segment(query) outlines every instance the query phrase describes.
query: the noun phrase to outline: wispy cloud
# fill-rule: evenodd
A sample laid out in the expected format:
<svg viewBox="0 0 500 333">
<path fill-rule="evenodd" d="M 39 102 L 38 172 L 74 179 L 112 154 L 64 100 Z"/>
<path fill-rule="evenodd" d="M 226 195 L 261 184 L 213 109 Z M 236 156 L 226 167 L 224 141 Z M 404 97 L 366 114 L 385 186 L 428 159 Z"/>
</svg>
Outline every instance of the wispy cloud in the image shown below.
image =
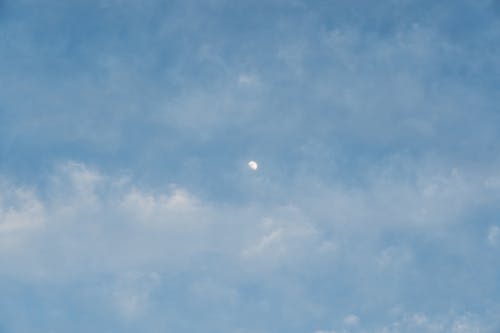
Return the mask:
<svg viewBox="0 0 500 333">
<path fill-rule="evenodd" d="M 500 74 L 500 27 L 497 1 L 285 1 L 151 1 L 121 0 L 61 1 L 5 0 L 0 5 L 0 257 L 0 325 L 0 331 L 18 332 L 51 331 L 135 331 L 300 332 L 486 332 L 498 329 L 499 292 L 496 286 L 500 187 L 498 87 Z M 248 159 L 259 161 L 259 171 L 248 173 Z"/>
<path fill-rule="evenodd" d="M 349 331 L 364 330 L 365 320 L 359 319 L 376 310 L 376 304 L 385 298 L 384 306 L 402 303 L 409 307 L 430 304 L 424 297 L 406 298 L 413 288 L 425 293 L 430 289 L 447 296 L 464 283 L 477 283 L 495 273 L 485 270 L 479 279 L 446 262 L 455 256 L 458 264 L 487 264 L 489 257 L 480 257 L 481 239 L 463 241 L 467 218 L 480 201 L 473 184 L 466 185 L 466 197 L 476 197 L 475 203 L 451 214 L 429 209 L 427 223 L 412 222 L 413 211 L 406 209 L 401 213 L 390 213 L 394 221 L 389 221 L 374 212 L 387 206 L 373 206 L 373 188 L 358 189 L 355 201 L 351 189 L 293 193 L 294 205 L 269 204 L 253 201 L 235 206 L 211 202 L 173 184 L 162 191 L 139 184 L 129 177 L 111 176 L 81 163 L 67 162 L 55 168 L 45 187 L 29 189 L 6 181 L 2 187 L 15 195 L 2 201 L 2 249 L 0 254 L 5 276 L 40 286 L 81 284 L 92 291 L 82 302 L 99 302 L 116 320 L 124 323 L 150 320 L 162 309 L 174 315 L 168 298 L 158 297 L 168 291 L 172 282 L 176 286 L 175 302 L 186 302 L 186 314 L 207 311 L 214 314 L 222 308 L 233 307 L 232 315 L 245 321 L 247 311 L 278 313 L 268 307 L 282 305 L 286 313 L 302 315 L 296 320 L 307 326 L 315 322 L 326 322 L 332 314 Z M 389 195 L 381 201 L 389 200 L 395 205 L 405 207 L 406 202 L 419 202 L 422 192 L 405 190 L 406 195 Z M 335 304 L 326 296 L 338 294 L 340 286 L 353 289 L 352 301 Z M 455 293 L 451 302 L 472 300 L 467 293 Z M 425 276 L 429 270 L 436 269 L 441 265 L 449 267 L 432 278 Z M 457 281 L 438 291 L 440 279 Z M 440 299 L 437 311 L 447 311 L 448 301 Z M 444 196 L 443 206 L 453 204 L 457 199 Z M 477 293 L 483 293 L 486 286 L 468 286 Z M 399 332 L 400 324 L 391 324 L 385 330 Z M 328 209 L 319 210 L 317 203 L 332 202 Z M 427 246 L 434 246 L 433 258 L 427 258 Z M 489 228 L 487 241 L 492 244 L 494 228 Z M 445 225 L 458 239 L 443 234 Z M 362 314 L 342 314 L 343 308 Z M 474 248 L 470 253 L 461 251 L 464 246 Z M 316 295 L 317 288 L 324 290 L 325 295 Z M 266 294 L 276 287 L 272 299 Z M 381 198 L 386 192 L 375 190 Z M 461 306 L 456 309 L 465 312 L 467 307 Z M 380 317 L 390 319 L 389 312 Z M 235 322 L 227 327 L 239 328 Z M 430 207 L 424 200 L 421 207 Z"/>
</svg>

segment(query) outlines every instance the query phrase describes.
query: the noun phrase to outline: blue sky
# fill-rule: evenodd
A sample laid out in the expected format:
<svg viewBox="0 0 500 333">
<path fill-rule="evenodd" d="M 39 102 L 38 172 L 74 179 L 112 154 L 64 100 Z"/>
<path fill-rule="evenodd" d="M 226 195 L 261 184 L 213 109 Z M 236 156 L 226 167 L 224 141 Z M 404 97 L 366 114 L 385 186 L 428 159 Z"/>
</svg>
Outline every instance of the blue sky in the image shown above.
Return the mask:
<svg viewBox="0 0 500 333">
<path fill-rule="evenodd" d="M 493 0 L 428 1 L 424 0 L 349 1 L 345 0 L 192 1 L 86 0 L 2 0 L 0 8 L 0 332 L 48 332 L 397 333 L 492 333 L 500 331 L 500 106 L 500 2 Z M 258 172 L 251 172 L 246 164 L 251 158 L 259 162 Z"/>
</svg>

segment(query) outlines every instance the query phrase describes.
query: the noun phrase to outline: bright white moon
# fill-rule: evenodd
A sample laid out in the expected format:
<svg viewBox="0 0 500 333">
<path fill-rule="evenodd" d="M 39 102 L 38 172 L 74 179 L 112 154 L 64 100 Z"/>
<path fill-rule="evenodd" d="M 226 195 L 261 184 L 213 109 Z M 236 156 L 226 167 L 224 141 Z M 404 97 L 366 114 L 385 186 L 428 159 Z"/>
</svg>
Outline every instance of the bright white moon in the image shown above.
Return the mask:
<svg viewBox="0 0 500 333">
<path fill-rule="evenodd" d="M 248 165 L 252 170 L 256 170 L 258 169 L 258 165 L 257 162 L 253 161 L 249 161 L 248 164 Z"/>
</svg>

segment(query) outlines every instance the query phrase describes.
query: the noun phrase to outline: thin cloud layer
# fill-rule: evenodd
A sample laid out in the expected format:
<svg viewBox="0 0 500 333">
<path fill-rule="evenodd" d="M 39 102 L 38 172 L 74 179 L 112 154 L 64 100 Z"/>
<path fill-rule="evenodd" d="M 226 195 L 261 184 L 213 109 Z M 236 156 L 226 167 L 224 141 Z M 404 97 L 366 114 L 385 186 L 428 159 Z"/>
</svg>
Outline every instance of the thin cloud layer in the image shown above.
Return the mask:
<svg viewBox="0 0 500 333">
<path fill-rule="evenodd" d="M 0 331 L 13 332 L 164 332 L 387 332 L 495 332 L 499 330 L 500 296 L 498 285 L 500 170 L 498 92 L 500 72 L 500 14 L 498 0 L 411 1 L 226 1 L 100 0 L 63 2 L 58 1 L 6 0 L 0 3 L 0 263 Z M 259 162 L 258 173 L 247 169 L 250 158 Z"/>
<path fill-rule="evenodd" d="M 488 242 L 468 236 L 468 216 L 473 213 L 479 200 L 474 184 L 463 184 L 465 200 L 474 195 L 478 201 L 457 212 L 429 210 L 427 224 L 411 220 L 413 211 L 392 214 L 394 221 L 387 221 L 373 212 L 384 209 L 378 202 L 370 203 L 374 190 L 397 206 L 407 207 L 407 202 L 420 202 L 421 192 L 407 190 L 407 184 L 386 194 L 370 188 L 360 188 L 354 197 L 349 189 L 293 193 L 296 204 L 272 205 L 255 201 L 236 206 L 207 201 L 173 184 L 161 192 L 138 185 L 131 178 L 110 176 L 80 163 L 68 162 L 55 168 L 43 189 L 3 182 L 3 193 L 13 192 L 12 197 L 2 199 L 1 237 L 2 289 L 11 289 L 14 280 L 14 294 L 58 314 L 61 323 L 51 316 L 39 320 L 39 324 L 46 328 L 67 327 L 75 314 L 63 307 L 72 298 L 77 309 L 96 319 L 103 310 L 111 319 L 78 326 L 82 330 L 112 325 L 116 327 L 189 327 L 196 330 L 205 325 L 214 325 L 223 330 L 250 328 L 263 331 L 285 328 L 292 330 L 311 330 L 319 325 L 339 325 L 341 332 L 362 332 L 379 327 L 380 332 L 404 332 L 414 326 L 425 332 L 434 332 L 446 326 L 497 327 L 491 321 L 493 296 L 485 297 L 485 293 L 495 289 L 493 279 L 498 270 L 491 265 L 498 253 L 492 243 L 494 228 L 484 229 L 488 234 Z M 395 308 L 400 309 L 397 316 L 427 308 L 444 316 L 438 323 L 410 323 L 404 318 L 393 321 Z M 474 314 L 475 324 L 459 324 L 460 319 L 448 319 L 447 311 L 454 311 L 458 317 L 470 313 L 469 302 L 485 307 Z M 18 322 L 6 315 L 2 318 L 10 330 L 19 330 Z M 458 199 L 444 195 L 442 205 L 453 205 Z M 333 203 L 326 211 L 317 210 L 317 204 L 326 201 Z M 59 296 L 33 294 L 49 288 Z M 23 296 L 16 291 L 24 285 L 33 289 Z M 463 266 L 479 270 L 480 276 L 463 271 Z M 255 315 L 267 321 L 262 324 L 252 323 Z M 23 311 L 23 304 L 17 304 L 11 311 Z M 274 317 L 295 319 L 285 324 Z M 430 278 L 427 271 L 436 269 L 438 273 Z M 419 294 L 434 293 L 432 300 Z M 76 285 L 86 293 L 70 290 Z M 393 197 L 394 192 L 408 194 Z M 201 319 L 193 322 L 192 315 Z"/>
</svg>

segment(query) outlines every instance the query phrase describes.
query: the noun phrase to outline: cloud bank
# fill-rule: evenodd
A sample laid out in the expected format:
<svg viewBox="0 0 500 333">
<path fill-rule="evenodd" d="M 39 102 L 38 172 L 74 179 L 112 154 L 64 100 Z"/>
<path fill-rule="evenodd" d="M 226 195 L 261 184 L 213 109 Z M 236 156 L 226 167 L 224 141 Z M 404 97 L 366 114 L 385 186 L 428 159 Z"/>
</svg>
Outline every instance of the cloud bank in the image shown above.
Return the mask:
<svg viewBox="0 0 500 333">
<path fill-rule="evenodd" d="M 449 329 L 453 332 L 484 332 L 495 329 L 495 277 L 498 271 L 494 264 L 498 254 L 494 235 L 497 227 L 484 224 L 482 234 L 470 235 L 469 217 L 479 207 L 486 210 L 491 200 L 481 197 L 481 178 L 467 181 L 453 173 L 426 184 L 383 186 L 391 190 L 381 192 L 380 177 L 368 188 L 306 191 L 297 190 L 286 204 L 266 203 L 255 199 L 238 205 L 209 201 L 173 184 L 160 191 L 136 183 L 127 176 L 112 176 L 80 163 L 66 162 L 54 168 L 43 189 L 3 181 L 2 188 L 0 235 L 1 239 L 2 289 L 9 292 L 9 299 L 17 298 L 37 306 L 43 312 L 32 326 L 19 326 L 19 320 L 28 320 L 24 302 L 14 303 L 2 318 L 6 329 L 14 331 L 39 327 L 56 330 L 73 327 L 77 330 L 99 329 L 108 324 L 128 331 L 138 327 L 199 330 L 207 324 L 225 331 L 271 332 L 276 329 L 313 332 L 318 326 L 337 327 L 333 332 L 436 332 Z M 430 194 L 439 207 L 461 204 L 461 209 L 435 209 L 426 200 Z M 73 326 L 75 318 L 81 315 L 94 320 Z M 388 203 L 401 209 L 387 211 Z"/>
</svg>

